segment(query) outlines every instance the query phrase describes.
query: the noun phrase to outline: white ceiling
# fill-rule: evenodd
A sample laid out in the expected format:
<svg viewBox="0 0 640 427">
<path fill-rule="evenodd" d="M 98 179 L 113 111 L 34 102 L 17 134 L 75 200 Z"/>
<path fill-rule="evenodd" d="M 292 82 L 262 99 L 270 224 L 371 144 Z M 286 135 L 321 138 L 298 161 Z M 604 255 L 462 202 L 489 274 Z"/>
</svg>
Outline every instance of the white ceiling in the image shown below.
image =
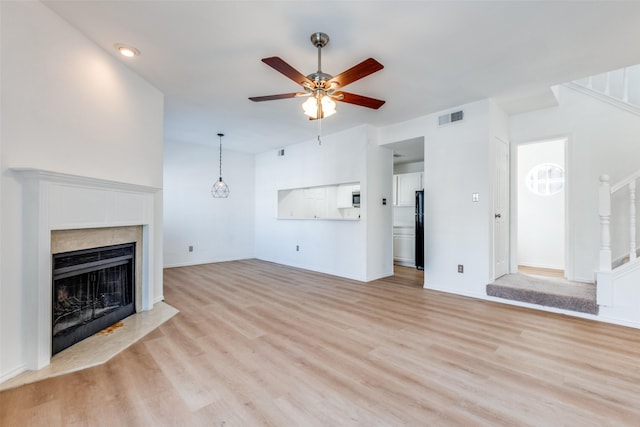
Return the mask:
<svg viewBox="0 0 640 427">
<path fill-rule="evenodd" d="M 114 56 L 118 56 L 112 45 L 119 42 L 134 45 L 143 54 L 133 60 L 120 59 L 165 94 L 165 139 L 217 146 L 217 132 L 224 132 L 224 148 L 253 153 L 315 138 L 318 123 L 308 121 L 301 111 L 301 98 L 254 103 L 247 97 L 293 92 L 300 88 L 292 81 L 261 62 L 261 58 L 278 55 L 305 75 L 316 71 L 317 52 L 308 39 L 312 32 L 323 31 L 332 38 L 323 52 L 322 71 L 335 75 L 371 56 L 386 68 L 346 87 L 347 91 L 387 101 L 378 111 L 338 102 L 338 114 L 321 122 L 323 135 L 366 123 L 379 126 L 400 122 L 484 98 L 493 98 L 510 113 L 548 105 L 550 86 L 640 62 L 640 2 L 468 1 L 320 1 L 53 1 L 43 3 Z"/>
</svg>

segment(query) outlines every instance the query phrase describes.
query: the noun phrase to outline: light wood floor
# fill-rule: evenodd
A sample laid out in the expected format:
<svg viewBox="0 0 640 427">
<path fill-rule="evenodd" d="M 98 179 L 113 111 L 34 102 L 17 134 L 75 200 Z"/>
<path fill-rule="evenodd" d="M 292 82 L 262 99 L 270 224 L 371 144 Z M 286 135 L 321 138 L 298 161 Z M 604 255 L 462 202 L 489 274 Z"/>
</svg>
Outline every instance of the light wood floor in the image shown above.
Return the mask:
<svg viewBox="0 0 640 427">
<path fill-rule="evenodd" d="M 397 266 L 395 278 L 363 283 L 254 260 L 165 269 L 165 301 L 182 312 L 104 365 L 0 393 L 0 425 L 59 426 L 101 425 L 156 426 L 345 426 L 475 426 L 640 426 L 640 330 L 425 290 L 421 289 L 422 271 Z"/>
<path fill-rule="evenodd" d="M 519 265 L 518 270 L 519 273 L 529 274 L 541 276 L 551 277 L 564 278 L 564 270 L 545 268 L 525 266 Z"/>
</svg>

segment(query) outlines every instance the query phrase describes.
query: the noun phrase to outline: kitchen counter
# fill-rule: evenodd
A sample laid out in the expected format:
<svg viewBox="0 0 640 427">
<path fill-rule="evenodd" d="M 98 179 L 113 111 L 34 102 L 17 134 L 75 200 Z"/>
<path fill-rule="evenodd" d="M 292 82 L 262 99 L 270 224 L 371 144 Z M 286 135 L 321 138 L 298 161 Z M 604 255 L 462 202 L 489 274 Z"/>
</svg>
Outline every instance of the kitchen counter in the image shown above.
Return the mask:
<svg viewBox="0 0 640 427">
<path fill-rule="evenodd" d="M 301 220 L 322 221 L 348 221 L 355 222 L 360 221 L 360 218 L 340 218 L 336 217 L 326 218 L 320 218 L 298 217 L 278 217 L 275 219 L 282 220 Z"/>
</svg>

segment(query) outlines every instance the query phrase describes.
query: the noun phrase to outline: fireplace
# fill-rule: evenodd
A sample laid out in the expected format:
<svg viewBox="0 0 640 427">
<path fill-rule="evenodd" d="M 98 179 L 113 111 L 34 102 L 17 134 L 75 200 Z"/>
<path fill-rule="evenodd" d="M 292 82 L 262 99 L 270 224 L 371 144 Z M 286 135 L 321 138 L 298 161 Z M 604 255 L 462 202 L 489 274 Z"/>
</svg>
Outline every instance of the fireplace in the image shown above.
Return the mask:
<svg viewBox="0 0 640 427">
<path fill-rule="evenodd" d="M 52 356 L 53 306 L 53 256 L 61 253 L 135 242 L 135 255 L 132 268 L 135 272 L 135 288 L 132 296 L 136 313 L 151 310 L 155 303 L 162 301 L 162 265 L 161 260 L 162 244 L 161 189 L 139 185 L 36 169 L 12 167 L 11 171 L 19 177 L 23 187 L 24 284 L 22 310 L 22 323 L 24 370 L 38 370 L 50 364 Z"/>
<path fill-rule="evenodd" d="M 128 243 L 54 254 L 52 258 L 52 275 L 53 283 L 52 306 L 52 355 L 53 355 L 130 315 L 135 313 L 135 243 Z"/>
</svg>

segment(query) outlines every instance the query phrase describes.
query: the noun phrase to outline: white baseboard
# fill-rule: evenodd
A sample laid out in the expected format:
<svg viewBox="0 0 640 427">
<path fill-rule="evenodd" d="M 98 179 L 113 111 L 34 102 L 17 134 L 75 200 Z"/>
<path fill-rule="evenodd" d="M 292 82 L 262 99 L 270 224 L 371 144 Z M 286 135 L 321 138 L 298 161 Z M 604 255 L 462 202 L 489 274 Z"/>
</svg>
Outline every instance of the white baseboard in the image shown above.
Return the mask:
<svg viewBox="0 0 640 427">
<path fill-rule="evenodd" d="M 397 265 L 408 267 L 415 267 L 415 261 L 413 262 L 408 261 L 394 260 L 394 264 Z"/>
<path fill-rule="evenodd" d="M 595 315 L 560 309 L 559 308 L 544 306 L 518 301 L 510 300 L 454 289 L 430 285 L 424 283 L 423 288 L 451 294 L 474 298 L 487 301 L 533 309 L 540 311 L 548 312 L 586 319 L 594 320 L 595 321 L 640 329 L 640 322 L 632 321 L 614 317 L 601 315 Z"/>
<path fill-rule="evenodd" d="M 282 260 L 256 257 L 255 259 L 262 260 L 260 261 L 270 262 L 281 265 L 296 268 L 312 271 L 323 274 L 331 275 L 357 281 L 363 282 L 367 282 L 366 278 L 358 275 L 353 275 L 345 274 L 341 272 L 337 272 L 332 270 L 322 270 L 317 267 L 308 265 L 303 263 L 292 263 Z"/>
<path fill-rule="evenodd" d="M 565 267 L 564 266 L 550 265 L 541 264 L 525 263 L 519 262 L 518 265 L 519 266 L 534 268 L 550 269 L 555 270 L 560 270 L 564 271 Z"/>
<path fill-rule="evenodd" d="M 254 259 L 251 257 L 247 258 L 226 258 L 206 259 L 192 260 L 194 261 L 178 262 L 168 263 L 162 266 L 164 268 L 172 268 L 199 265 L 214 263 L 225 262 L 246 260 L 249 259 Z"/>
<path fill-rule="evenodd" d="M 19 366 L 12 369 L 0 375 L 0 383 L 2 383 L 22 373 L 27 371 L 27 369 L 25 365 L 19 365 Z"/>
</svg>

